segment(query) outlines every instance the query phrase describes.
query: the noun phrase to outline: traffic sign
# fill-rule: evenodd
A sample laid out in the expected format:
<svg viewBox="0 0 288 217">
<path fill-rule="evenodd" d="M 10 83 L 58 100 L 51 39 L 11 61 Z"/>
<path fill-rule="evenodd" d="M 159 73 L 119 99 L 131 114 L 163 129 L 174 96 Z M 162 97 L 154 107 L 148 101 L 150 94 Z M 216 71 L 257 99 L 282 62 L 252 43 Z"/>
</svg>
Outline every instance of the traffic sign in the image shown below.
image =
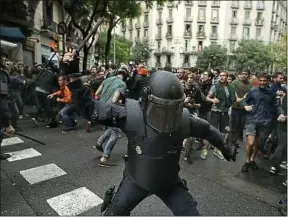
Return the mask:
<svg viewBox="0 0 288 217">
<path fill-rule="evenodd" d="M 60 22 L 57 26 L 57 30 L 60 35 L 62 35 L 66 34 L 67 30 L 67 28 L 66 23 L 62 22 Z"/>
</svg>

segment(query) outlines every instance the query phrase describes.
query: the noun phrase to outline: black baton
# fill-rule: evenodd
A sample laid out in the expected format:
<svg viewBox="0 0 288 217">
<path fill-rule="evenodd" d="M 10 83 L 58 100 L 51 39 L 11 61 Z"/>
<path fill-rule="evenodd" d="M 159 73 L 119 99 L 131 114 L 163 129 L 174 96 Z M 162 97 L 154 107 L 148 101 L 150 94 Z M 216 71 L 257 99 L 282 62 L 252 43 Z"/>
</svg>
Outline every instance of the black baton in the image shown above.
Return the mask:
<svg viewBox="0 0 288 217">
<path fill-rule="evenodd" d="M 28 139 L 38 143 L 42 145 L 46 145 L 46 144 L 42 142 L 30 137 L 18 132 L 16 132 L 13 134 L 21 136 Z"/>
</svg>

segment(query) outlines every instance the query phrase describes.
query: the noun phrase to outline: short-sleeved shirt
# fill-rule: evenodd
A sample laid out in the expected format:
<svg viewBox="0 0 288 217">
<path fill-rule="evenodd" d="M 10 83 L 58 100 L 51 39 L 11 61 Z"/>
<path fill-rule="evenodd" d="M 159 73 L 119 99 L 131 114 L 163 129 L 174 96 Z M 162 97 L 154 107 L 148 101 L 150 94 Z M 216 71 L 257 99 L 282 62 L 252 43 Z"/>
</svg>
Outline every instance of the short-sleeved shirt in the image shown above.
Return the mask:
<svg viewBox="0 0 288 217">
<path fill-rule="evenodd" d="M 226 109 L 222 110 L 217 107 L 217 105 L 213 104 L 211 108 L 211 111 L 220 112 L 228 112 L 229 108 L 224 108 Z M 210 90 L 209 93 L 214 96 L 215 96 L 216 92 L 216 87 L 217 86 L 213 85 Z M 224 87 L 224 88 L 226 95 L 227 98 L 231 97 L 230 96 L 229 90 L 227 86 Z"/>
<path fill-rule="evenodd" d="M 103 88 L 100 99 L 100 101 L 110 103 L 112 103 L 112 99 L 114 95 L 115 91 L 117 91 L 118 90 L 123 96 L 126 90 L 126 85 L 121 78 L 117 76 L 115 76 L 105 79 L 102 84 Z"/>
</svg>

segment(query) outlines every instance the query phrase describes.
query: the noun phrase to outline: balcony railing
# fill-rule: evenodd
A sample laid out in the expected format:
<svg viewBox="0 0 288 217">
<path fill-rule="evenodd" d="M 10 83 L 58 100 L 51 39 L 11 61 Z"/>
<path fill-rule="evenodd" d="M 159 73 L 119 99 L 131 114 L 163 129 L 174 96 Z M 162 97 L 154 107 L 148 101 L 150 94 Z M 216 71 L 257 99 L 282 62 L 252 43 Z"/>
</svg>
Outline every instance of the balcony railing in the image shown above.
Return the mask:
<svg viewBox="0 0 288 217">
<path fill-rule="evenodd" d="M 162 18 L 158 18 L 156 21 L 156 25 L 162 25 L 163 23 Z"/>
<path fill-rule="evenodd" d="M 239 1 L 232 1 L 231 8 L 236 9 L 240 8 L 239 7 Z"/>
<path fill-rule="evenodd" d="M 238 39 L 237 35 L 231 35 L 230 38 L 231 41 L 237 41 Z"/>
<path fill-rule="evenodd" d="M 206 37 L 205 32 L 197 32 L 197 38 L 200 39 L 205 39 Z"/>
<path fill-rule="evenodd" d="M 187 22 L 193 22 L 193 18 L 191 16 L 187 17 L 189 16 L 185 16 L 184 21 Z"/>
<path fill-rule="evenodd" d="M 185 31 L 184 34 L 184 38 L 191 38 L 192 36 L 192 32 L 190 31 Z"/>
<path fill-rule="evenodd" d="M 173 38 L 173 34 L 169 32 L 167 33 L 166 34 L 166 38 L 168 39 L 172 39 Z"/>
<path fill-rule="evenodd" d="M 218 34 L 217 33 L 213 33 L 210 35 L 210 39 L 213 40 L 217 40 L 218 38 Z"/>
<path fill-rule="evenodd" d="M 160 33 L 156 34 L 156 40 L 161 40 L 162 38 L 162 34 L 158 34 Z"/>
<path fill-rule="evenodd" d="M 129 30 L 133 30 L 133 24 L 131 22 L 128 27 Z"/>
<path fill-rule="evenodd" d="M 246 19 L 245 21 L 244 19 L 243 25 L 251 25 L 251 20 L 250 19 Z"/>
<path fill-rule="evenodd" d="M 141 27 L 140 23 L 136 23 L 135 26 L 136 29 L 142 28 Z"/>
<path fill-rule="evenodd" d="M 206 17 L 202 16 L 198 16 L 197 22 L 200 23 L 205 23 L 206 21 Z"/>
<path fill-rule="evenodd" d="M 248 9 L 248 10 L 252 9 L 252 3 L 250 2 L 245 2 L 244 7 L 244 9 Z"/>
<path fill-rule="evenodd" d="M 168 23 L 173 23 L 173 17 L 168 17 L 166 21 Z"/>
<path fill-rule="evenodd" d="M 243 37 L 243 40 L 249 40 L 250 39 L 250 35 L 243 35 L 242 39 Z"/>
<path fill-rule="evenodd" d="M 205 6 L 203 7 L 207 6 L 207 5 L 206 1 L 198 1 L 198 6 L 203 6 L 201 7 Z"/>
<path fill-rule="evenodd" d="M 215 24 L 219 23 L 219 17 L 212 17 L 211 19 L 211 23 L 215 23 Z"/>
<path fill-rule="evenodd" d="M 185 6 L 193 6 L 193 1 L 188 1 L 190 0 L 186 1 L 185 2 Z"/>
<path fill-rule="evenodd" d="M 220 6 L 220 1 L 212 1 L 212 3 L 211 7 L 214 8 L 219 8 Z"/>
<path fill-rule="evenodd" d="M 265 8 L 264 2 L 262 5 L 262 3 L 258 3 L 256 7 L 257 10 L 264 10 Z"/>
<path fill-rule="evenodd" d="M 140 42 L 140 37 L 135 37 L 135 42 Z"/>
<path fill-rule="evenodd" d="M 255 25 L 258 26 L 263 26 L 264 24 L 264 18 L 259 18 L 255 20 Z"/>
<path fill-rule="evenodd" d="M 149 27 L 149 22 L 148 21 L 144 21 L 143 25 L 145 29 L 146 28 Z"/>
<path fill-rule="evenodd" d="M 182 66 L 184 68 L 190 68 L 191 66 L 191 64 L 189 62 L 187 63 L 184 62 Z"/>
<path fill-rule="evenodd" d="M 237 25 L 238 23 L 238 19 L 236 18 L 232 18 L 231 22 L 229 23 L 232 25 Z"/>
</svg>

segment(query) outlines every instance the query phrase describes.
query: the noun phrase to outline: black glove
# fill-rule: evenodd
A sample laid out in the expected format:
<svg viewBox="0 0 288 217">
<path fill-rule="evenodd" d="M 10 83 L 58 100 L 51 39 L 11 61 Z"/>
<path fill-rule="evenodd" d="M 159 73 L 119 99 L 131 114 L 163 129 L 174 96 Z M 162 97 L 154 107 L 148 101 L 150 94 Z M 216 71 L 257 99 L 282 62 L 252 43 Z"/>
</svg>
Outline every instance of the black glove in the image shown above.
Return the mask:
<svg viewBox="0 0 288 217">
<path fill-rule="evenodd" d="M 227 161 L 230 161 L 231 159 L 235 162 L 236 161 L 237 149 L 234 149 L 225 145 L 222 150 L 220 150 L 222 153 L 224 157 Z"/>
</svg>

